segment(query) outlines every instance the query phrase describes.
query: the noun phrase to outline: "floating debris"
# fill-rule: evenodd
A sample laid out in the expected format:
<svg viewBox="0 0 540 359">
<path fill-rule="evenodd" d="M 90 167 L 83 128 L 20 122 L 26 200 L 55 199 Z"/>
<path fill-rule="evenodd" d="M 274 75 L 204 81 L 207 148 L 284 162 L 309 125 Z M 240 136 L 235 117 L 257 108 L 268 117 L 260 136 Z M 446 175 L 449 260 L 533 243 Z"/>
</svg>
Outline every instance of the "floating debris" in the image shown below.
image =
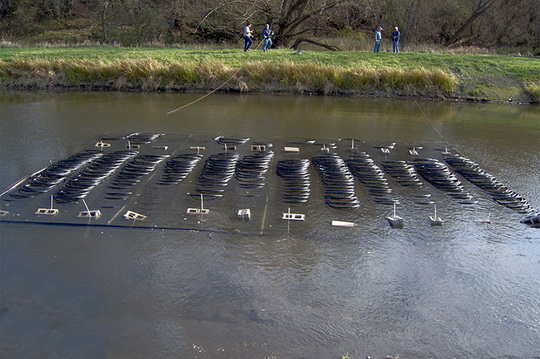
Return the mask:
<svg viewBox="0 0 540 359">
<path fill-rule="evenodd" d="M 301 150 L 297 147 L 295 147 L 285 146 L 284 149 L 285 152 L 299 153 L 300 151 Z"/>
<path fill-rule="evenodd" d="M 435 203 L 434 206 L 434 214 L 433 216 L 429 216 L 431 226 L 442 226 L 443 222 L 443 221 L 437 214 L 437 207 Z"/>
<path fill-rule="evenodd" d="M 290 208 L 289 207 L 288 212 L 284 213 L 283 212 L 282 218 L 283 220 L 294 221 L 304 221 L 305 219 L 305 214 L 290 213 Z"/>
<path fill-rule="evenodd" d="M 162 134 L 152 133 L 134 133 L 124 137 L 132 144 L 147 144 L 155 141 L 162 136 Z"/>
<path fill-rule="evenodd" d="M 147 219 L 148 217 L 144 215 L 128 210 L 124 215 L 124 218 L 130 220 L 137 220 L 142 221 Z"/>
<path fill-rule="evenodd" d="M 272 151 L 266 152 L 258 152 L 254 154 L 245 156 L 240 159 L 236 165 L 235 176 L 239 183 L 239 186 L 245 188 L 260 188 L 264 186 L 266 179 L 266 174 L 269 169 L 271 161 L 274 155 Z"/>
<path fill-rule="evenodd" d="M 74 202 L 84 198 L 98 185 L 106 178 L 116 171 L 123 163 L 137 154 L 137 152 L 129 151 L 117 151 L 103 155 L 94 160 L 76 176 L 68 180 L 58 192 L 54 196 L 56 202 L 61 203 Z"/>
<path fill-rule="evenodd" d="M 35 214 L 40 215 L 57 215 L 59 212 L 59 210 L 54 208 L 53 203 L 54 201 L 53 196 L 50 196 L 50 207 L 48 208 L 38 208 Z"/>
<path fill-rule="evenodd" d="M 251 210 L 249 209 L 240 209 L 239 211 L 238 209 L 238 214 L 237 214 L 239 219 L 246 220 L 250 220 L 251 218 Z"/>
<path fill-rule="evenodd" d="M 461 182 L 450 170 L 446 165 L 437 159 L 429 158 L 420 158 L 413 161 L 416 168 L 421 176 L 434 186 L 439 189 L 447 193 L 451 197 L 461 200 L 460 203 L 465 204 L 473 204 L 472 197 L 465 189 Z"/>
<path fill-rule="evenodd" d="M 288 203 L 304 203 L 308 201 L 311 191 L 310 177 L 309 172 L 310 161 L 307 159 L 295 159 L 291 160 L 280 160 L 277 165 L 276 172 L 283 180 L 283 202 Z"/>
<path fill-rule="evenodd" d="M 249 138 L 237 138 L 221 136 L 219 136 L 215 138 L 216 142 L 223 145 L 241 145 L 245 143 L 251 139 Z"/>
<path fill-rule="evenodd" d="M 196 193 L 192 193 L 191 196 L 197 199 L 203 194 L 207 199 L 217 199 L 223 197 L 224 189 L 234 175 L 237 163 L 239 159 L 240 155 L 234 152 L 221 152 L 210 156 L 206 161 L 198 180 L 198 188 L 196 189 Z"/>
<path fill-rule="evenodd" d="M 91 218 L 98 219 L 100 218 L 102 214 L 100 210 L 88 210 L 79 212 L 77 217 L 86 218 Z"/>
<path fill-rule="evenodd" d="M 374 160 L 370 158 L 368 154 L 364 152 L 351 154 L 351 158 L 345 161 L 351 172 L 365 187 L 367 191 L 372 197 L 374 202 L 386 205 L 393 205 L 396 201 L 389 196 L 392 192 L 384 172 L 378 165 L 376 165 Z"/>
<path fill-rule="evenodd" d="M 388 217 L 387 218 L 387 219 L 389 223 L 392 228 L 403 228 L 404 224 L 403 218 L 397 215 L 396 210 L 396 204 L 394 201 L 393 213 L 394 214 Z"/>
<path fill-rule="evenodd" d="M 106 143 L 102 141 L 98 141 L 95 145 L 95 147 L 102 148 L 112 147 L 110 143 Z"/>
<path fill-rule="evenodd" d="M 204 206 L 204 195 L 202 194 L 200 194 L 200 208 L 188 208 L 186 213 L 189 214 L 200 214 L 202 215 L 207 214 L 210 212 L 209 209 L 205 209 Z"/>
<path fill-rule="evenodd" d="M 513 191 L 501 183 L 492 175 L 480 168 L 480 166 L 471 160 L 461 155 L 452 155 L 446 157 L 446 162 L 456 169 L 456 171 L 469 181 L 491 195 L 494 201 L 508 208 L 515 210 L 520 213 L 527 214 L 535 212 L 534 208 L 524 197 Z"/>
<path fill-rule="evenodd" d="M 345 162 L 339 156 L 330 154 L 318 156 L 313 157 L 312 161 L 319 173 L 324 189 L 325 203 L 330 207 L 339 209 L 348 208 L 360 208 L 360 203 L 355 193 L 354 178 Z"/>
<path fill-rule="evenodd" d="M 27 198 L 31 198 L 39 194 L 48 192 L 61 183 L 72 174 L 89 163 L 103 156 L 103 153 L 93 150 L 89 150 L 74 155 L 64 160 L 59 161 L 51 165 L 29 177 L 16 191 L 9 194 L 11 197 L 19 199 Z"/>
<path fill-rule="evenodd" d="M 535 215 L 531 215 L 527 216 L 520 221 L 520 223 L 522 223 L 534 228 L 540 228 L 540 214 L 533 214 Z"/>
<path fill-rule="evenodd" d="M 184 180 L 192 171 L 197 165 L 200 161 L 203 155 L 199 154 L 191 154 L 187 153 L 185 154 L 177 155 L 172 157 L 166 161 L 163 171 L 162 175 L 157 183 L 161 185 L 172 185 L 177 184 Z"/>
<path fill-rule="evenodd" d="M 490 218 L 491 214 L 487 214 L 489 215 L 485 218 L 483 218 L 477 219 L 477 222 L 482 223 L 489 224 L 493 223 L 492 222 Z"/>
<path fill-rule="evenodd" d="M 452 200 L 451 211 L 459 210 L 459 206 L 477 203 L 461 181 L 467 180 L 483 190 L 488 198 L 506 208 L 527 215 L 521 222 L 535 227 L 538 213 L 525 198 L 504 185 L 474 162 L 458 154 L 449 154 L 447 148 L 391 144 L 377 147 L 358 139 L 342 139 L 338 146 L 333 140 L 297 140 L 277 139 L 254 141 L 246 137 L 224 137 L 208 138 L 196 135 L 171 135 L 152 133 L 133 133 L 126 136 L 108 135 L 95 142 L 90 142 L 87 150 L 61 160 L 17 181 L 0 195 L 6 210 L 0 212 L 1 222 L 118 226 L 123 227 L 234 231 L 237 226 L 231 219 L 245 221 L 241 230 L 261 232 L 279 227 L 280 218 L 275 215 L 285 203 L 290 209 L 280 219 L 290 221 L 309 221 L 309 225 L 359 228 L 359 222 L 343 220 L 322 221 L 310 213 L 317 213 L 321 216 L 345 214 L 342 218 L 358 218 L 366 211 L 380 211 L 379 204 L 394 206 L 394 212 L 386 218 L 393 228 L 402 228 L 405 220 L 397 214 L 396 208 L 399 203 L 433 205 L 433 212 L 429 216 L 431 226 L 443 225 L 438 209 Z M 211 210 L 204 207 L 204 200 L 216 200 Z M 200 220 L 193 221 L 180 213 L 200 215 Z M 43 206 L 45 195 L 51 198 L 50 207 Z M 470 219 L 476 222 L 491 223 L 489 215 L 487 219 Z M 253 207 L 261 211 L 259 216 L 251 217 Z M 421 209 L 413 208 L 411 215 L 424 213 Z M 86 209 L 80 212 L 76 208 L 81 201 Z M 200 208 L 189 203 L 193 200 L 200 201 Z M 431 185 L 442 192 L 431 194 Z M 387 156 L 380 156 L 380 149 L 388 150 Z M 97 221 L 80 221 L 81 217 Z M 421 152 L 421 158 L 410 152 Z M 366 198 L 374 202 L 365 204 Z"/>
<path fill-rule="evenodd" d="M 356 227 L 357 225 L 353 222 L 342 221 L 336 220 L 332 220 L 331 224 L 333 225 L 331 226 L 348 227 Z"/>
<path fill-rule="evenodd" d="M 387 174 L 396 179 L 396 182 L 402 186 L 409 187 L 420 187 L 424 185 L 419 178 L 415 170 L 414 166 L 409 163 L 405 161 L 383 161 L 382 166 Z"/>
</svg>

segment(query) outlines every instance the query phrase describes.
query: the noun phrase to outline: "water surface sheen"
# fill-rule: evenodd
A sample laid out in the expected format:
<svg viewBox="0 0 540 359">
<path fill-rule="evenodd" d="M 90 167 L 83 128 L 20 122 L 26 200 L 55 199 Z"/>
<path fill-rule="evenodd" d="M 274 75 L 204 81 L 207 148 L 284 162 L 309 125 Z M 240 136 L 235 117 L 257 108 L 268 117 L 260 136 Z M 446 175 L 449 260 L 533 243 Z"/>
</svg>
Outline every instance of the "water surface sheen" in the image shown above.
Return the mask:
<svg viewBox="0 0 540 359">
<path fill-rule="evenodd" d="M 321 220 L 311 226 L 293 222 L 289 230 L 257 235 L 85 227 L 65 227 L 0 223 L 0 358 L 39 357 L 126 358 L 335 358 L 348 352 L 352 358 L 394 356 L 402 358 L 531 358 L 540 356 L 540 231 L 519 224 L 520 214 L 484 199 L 478 207 L 459 206 L 450 201 L 440 214 L 447 220 L 442 227 L 432 227 L 424 220 L 403 209 L 406 226 L 400 231 L 387 226 L 385 208 L 364 200 L 353 220 L 361 224 L 355 228 L 336 228 L 323 224 L 336 212 L 321 205 L 306 207 L 310 215 Z M 349 98 L 217 95 L 170 115 L 165 113 L 199 97 L 194 94 L 42 93 L 0 93 L 0 186 L 2 190 L 23 176 L 76 153 L 106 132 L 143 132 L 271 138 L 334 139 L 353 137 L 371 142 L 450 144 L 539 208 L 540 204 L 540 151 L 540 109 L 530 106 L 481 105 L 457 103 L 409 102 Z M 492 224 L 479 223 L 474 219 L 491 213 Z M 466 188 L 477 194 L 479 190 L 469 183 Z"/>
</svg>

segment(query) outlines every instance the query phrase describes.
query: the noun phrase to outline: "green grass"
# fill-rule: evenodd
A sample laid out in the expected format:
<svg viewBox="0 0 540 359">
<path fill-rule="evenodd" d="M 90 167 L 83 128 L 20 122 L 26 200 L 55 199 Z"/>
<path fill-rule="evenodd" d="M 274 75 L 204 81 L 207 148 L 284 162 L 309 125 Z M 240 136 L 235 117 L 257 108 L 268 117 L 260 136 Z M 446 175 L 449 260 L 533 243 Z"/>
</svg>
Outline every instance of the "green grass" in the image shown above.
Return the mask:
<svg viewBox="0 0 540 359">
<path fill-rule="evenodd" d="M 531 97 L 532 98 L 534 103 L 540 103 L 540 81 L 535 83 L 535 82 L 530 81 L 525 83 L 525 89 Z"/>
<path fill-rule="evenodd" d="M 111 87 L 118 89 L 136 86 L 148 90 L 163 89 L 170 90 L 209 89 L 234 76 L 225 89 L 243 91 L 315 92 L 328 94 L 353 93 L 387 93 L 405 95 L 472 98 L 502 101 L 512 98 L 517 101 L 538 101 L 538 89 L 540 85 L 540 60 L 532 58 L 497 55 L 419 53 L 404 53 L 397 54 L 385 52 L 375 54 L 368 51 L 305 51 L 298 55 L 292 50 L 274 50 L 264 53 L 258 49 L 245 53 L 240 49 L 139 48 L 103 47 L 0 47 L 0 77 L 6 87 L 16 76 L 21 84 L 25 75 L 27 83 L 37 83 L 35 78 L 46 77 L 44 70 L 56 73 L 55 80 L 67 86 L 77 86 L 77 82 L 91 82 L 95 85 L 105 82 L 112 82 L 123 85 Z"/>
</svg>

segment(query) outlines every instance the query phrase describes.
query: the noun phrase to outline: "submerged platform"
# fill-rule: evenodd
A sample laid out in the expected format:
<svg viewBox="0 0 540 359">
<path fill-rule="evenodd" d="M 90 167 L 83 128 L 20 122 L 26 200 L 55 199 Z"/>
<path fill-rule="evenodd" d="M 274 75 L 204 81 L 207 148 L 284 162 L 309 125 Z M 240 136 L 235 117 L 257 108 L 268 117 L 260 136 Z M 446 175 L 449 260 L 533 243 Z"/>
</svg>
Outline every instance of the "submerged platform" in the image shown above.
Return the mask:
<svg viewBox="0 0 540 359">
<path fill-rule="evenodd" d="M 56 162 L 20 180 L 1 194 L 0 222 L 198 230 L 259 233 L 286 228 L 292 219 L 308 226 L 312 223 L 348 223 L 341 227 L 355 228 L 364 211 L 377 211 L 383 219 L 397 207 L 399 214 L 408 211 L 412 206 L 432 208 L 433 204 L 452 203 L 452 210 L 474 206 L 481 200 L 488 200 L 525 216 L 538 212 L 527 200 L 500 182 L 476 163 L 460 154 L 448 144 L 425 144 L 373 143 L 360 139 L 279 139 L 195 136 L 178 134 L 134 133 L 130 134 L 108 134 L 91 142 L 79 152 Z M 426 214 L 426 226 L 431 226 Z"/>
</svg>

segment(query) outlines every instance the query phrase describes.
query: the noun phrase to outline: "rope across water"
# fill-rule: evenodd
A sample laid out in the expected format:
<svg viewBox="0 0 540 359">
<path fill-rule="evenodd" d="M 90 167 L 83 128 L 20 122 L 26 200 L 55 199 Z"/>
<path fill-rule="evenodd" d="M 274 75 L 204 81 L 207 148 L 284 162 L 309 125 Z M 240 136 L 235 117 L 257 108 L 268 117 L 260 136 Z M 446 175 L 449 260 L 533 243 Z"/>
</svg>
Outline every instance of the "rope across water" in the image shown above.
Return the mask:
<svg viewBox="0 0 540 359">
<path fill-rule="evenodd" d="M 200 101 L 216 92 L 228 83 L 241 71 L 241 67 L 239 67 L 229 78 L 220 85 L 211 91 L 191 102 L 182 106 L 172 110 L 166 113 L 166 115 L 169 115 L 176 112 L 186 108 Z M 263 42 L 264 41 L 260 41 L 256 47 L 256 50 L 260 47 Z M 253 55 L 253 51 L 252 53 L 248 55 L 247 59 L 249 60 Z"/>
</svg>

